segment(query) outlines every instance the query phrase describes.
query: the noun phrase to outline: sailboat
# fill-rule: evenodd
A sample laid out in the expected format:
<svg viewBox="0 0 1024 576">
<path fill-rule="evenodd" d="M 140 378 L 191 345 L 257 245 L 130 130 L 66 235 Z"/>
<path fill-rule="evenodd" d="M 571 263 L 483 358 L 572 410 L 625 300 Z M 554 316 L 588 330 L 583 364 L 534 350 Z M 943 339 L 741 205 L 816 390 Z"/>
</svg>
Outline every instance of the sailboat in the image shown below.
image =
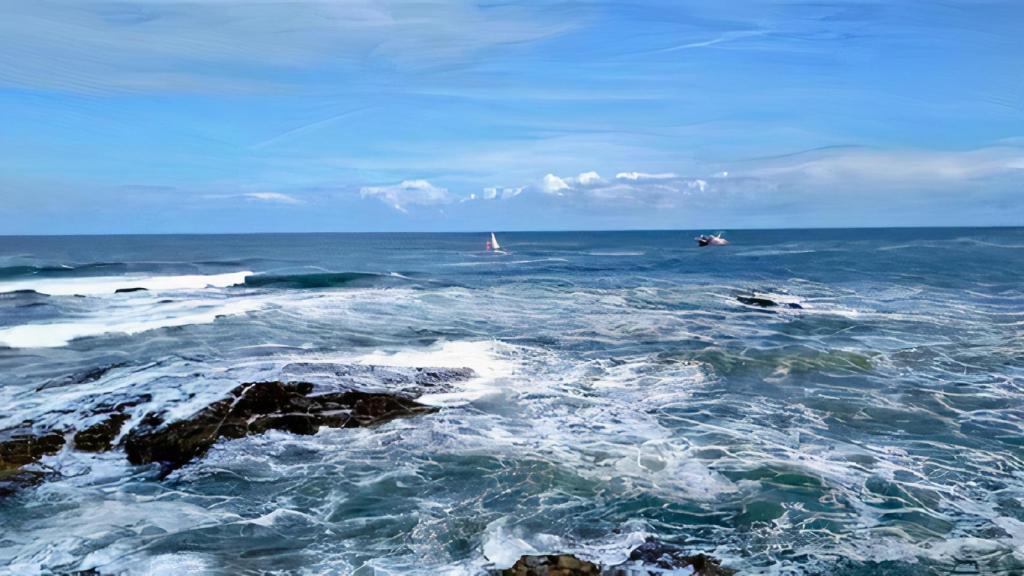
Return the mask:
<svg viewBox="0 0 1024 576">
<path fill-rule="evenodd" d="M 493 231 L 490 236 L 490 240 L 486 244 L 486 249 L 489 251 L 493 251 L 497 253 L 505 253 L 502 249 Z"/>
</svg>

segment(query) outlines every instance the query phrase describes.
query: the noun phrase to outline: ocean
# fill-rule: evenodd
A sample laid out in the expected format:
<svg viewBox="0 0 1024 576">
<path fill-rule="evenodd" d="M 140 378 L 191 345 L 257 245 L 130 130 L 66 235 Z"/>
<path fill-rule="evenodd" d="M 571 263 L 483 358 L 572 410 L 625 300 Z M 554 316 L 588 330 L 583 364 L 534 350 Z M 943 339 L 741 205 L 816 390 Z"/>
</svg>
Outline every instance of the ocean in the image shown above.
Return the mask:
<svg viewBox="0 0 1024 576">
<path fill-rule="evenodd" d="M 357 575 L 476 574 L 509 566 L 522 554 L 562 552 L 613 565 L 650 536 L 711 555 L 743 574 L 1024 574 L 1024 228 L 731 231 L 728 246 L 700 248 L 685 231 L 497 233 L 506 253 L 485 253 L 486 234 L 354 234 L 0 237 L 0 430 L 21 427 L 67 434 L 97 420 L 97 407 L 125 401 L 127 420 L 112 449 L 94 453 L 75 449 L 72 442 L 38 460 L 46 478 L 0 499 L 0 574 L 353 574 Z M 217 442 L 207 453 L 176 469 L 130 464 L 117 444 L 150 413 L 183 419 L 245 382 L 304 379 L 320 385 L 388 390 L 398 383 L 366 368 L 471 368 L 472 377 L 415 394 L 432 412 L 358 428 L 323 428 L 311 436 L 276 430 Z"/>
</svg>

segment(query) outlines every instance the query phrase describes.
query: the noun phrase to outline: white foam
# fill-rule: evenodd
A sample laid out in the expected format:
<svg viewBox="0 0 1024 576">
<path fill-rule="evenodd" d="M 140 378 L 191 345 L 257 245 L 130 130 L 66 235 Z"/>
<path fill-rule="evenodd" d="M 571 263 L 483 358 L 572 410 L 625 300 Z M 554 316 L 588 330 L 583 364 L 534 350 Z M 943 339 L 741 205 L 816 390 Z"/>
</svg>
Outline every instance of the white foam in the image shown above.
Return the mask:
<svg viewBox="0 0 1024 576">
<path fill-rule="evenodd" d="M 117 317 L 92 318 L 86 320 L 39 324 L 29 324 L 0 329 L 0 346 L 15 348 L 48 348 L 65 346 L 74 339 L 113 333 L 134 334 L 161 328 L 213 323 L 220 316 L 241 314 L 261 307 L 256 302 L 242 301 L 215 304 L 209 301 L 191 302 L 184 306 L 155 310 L 148 308 Z"/>
<path fill-rule="evenodd" d="M 510 568 L 522 555 L 534 555 L 561 551 L 565 547 L 562 539 L 555 535 L 540 533 L 528 533 L 524 531 L 508 527 L 510 517 L 504 517 L 492 522 L 486 527 L 482 545 L 484 557 L 499 568 Z"/>
<path fill-rule="evenodd" d="M 211 576 L 219 572 L 215 563 L 210 562 L 202 555 L 190 553 L 162 554 L 146 559 L 136 566 L 140 573 L 149 576 Z"/>
<path fill-rule="evenodd" d="M 32 290 L 39 293 L 57 296 L 113 294 L 117 289 L 143 288 L 151 292 L 159 292 L 203 289 L 209 287 L 226 287 L 244 283 L 246 276 L 251 275 L 251 270 L 212 275 L 191 275 L 157 276 L 135 275 L 66 278 L 34 278 L 0 282 L 0 293 L 21 290 Z"/>
<path fill-rule="evenodd" d="M 437 406 L 450 406 L 468 403 L 500 390 L 499 380 L 513 375 L 517 364 L 501 355 L 500 350 L 503 344 L 492 340 L 481 341 L 447 341 L 427 348 L 390 351 L 377 351 L 357 357 L 354 362 L 362 364 L 407 367 L 432 367 L 471 368 L 477 376 L 464 384 L 460 390 L 453 392 L 430 394 L 420 397 L 418 401 L 425 404 Z"/>
</svg>

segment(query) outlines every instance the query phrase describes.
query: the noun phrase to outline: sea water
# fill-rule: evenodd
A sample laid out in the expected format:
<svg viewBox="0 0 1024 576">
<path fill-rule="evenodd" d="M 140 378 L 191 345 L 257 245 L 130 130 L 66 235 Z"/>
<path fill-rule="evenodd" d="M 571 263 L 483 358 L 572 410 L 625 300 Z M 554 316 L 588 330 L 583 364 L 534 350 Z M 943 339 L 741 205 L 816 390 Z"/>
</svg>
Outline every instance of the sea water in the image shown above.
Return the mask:
<svg viewBox="0 0 1024 576">
<path fill-rule="evenodd" d="M 210 452 L 163 479 L 154 466 L 131 466 L 119 450 L 91 455 L 66 448 L 42 462 L 57 474 L 0 502 L 0 573 L 49 574 L 93 569 L 102 574 L 472 574 L 512 564 L 520 554 L 562 552 L 613 564 L 652 535 L 716 557 L 750 574 L 876 574 L 1021 573 L 1024 569 L 1024 229 L 900 229 L 872 230 L 734 231 L 725 247 L 697 248 L 692 232 L 497 233 L 506 254 L 485 252 L 486 234 L 346 234 L 179 236 L 0 237 L 0 430 L 31 420 L 39 428 L 66 429 L 89 423 L 90 408 L 119 398 L 141 398 L 126 429 L 150 411 L 185 418 L 242 382 L 279 378 L 293 364 L 470 367 L 476 377 L 419 399 L 439 411 L 368 428 L 323 430 L 311 437 L 275 432 L 218 443 Z M 736 300 L 752 294 L 780 304 L 765 308 Z"/>
</svg>

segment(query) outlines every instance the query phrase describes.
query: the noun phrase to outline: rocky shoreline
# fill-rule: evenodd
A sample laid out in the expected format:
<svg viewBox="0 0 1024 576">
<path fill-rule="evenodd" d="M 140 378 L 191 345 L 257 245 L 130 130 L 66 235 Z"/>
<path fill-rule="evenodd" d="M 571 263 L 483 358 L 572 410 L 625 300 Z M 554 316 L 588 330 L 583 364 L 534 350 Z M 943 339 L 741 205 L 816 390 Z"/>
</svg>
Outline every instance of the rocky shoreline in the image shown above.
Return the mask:
<svg viewBox="0 0 1024 576">
<path fill-rule="evenodd" d="M 304 435 L 315 434 L 320 427 L 345 428 L 370 426 L 397 418 L 430 412 L 435 409 L 398 395 L 349 390 L 335 393 L 312 394 L 315 386 L 311 383 L 268 381 L 242 384 L 231 390 L 226 397 L 185 418 L 168 423 L 161 413 L 148 413 L 130 430 L 121 444 L 130 463 L 137 464 L 159 463 L 165 475 L 202 455 L 221 438 L 239 438 L 272 430 L 281 430 Z M 35 430 L 32 422 L 25 422 L 20 427 L 0 431 L 0 495 L 9 494 L 20 487 L 30 485 L 43 477 L 37 467 L 42 456 L 56 454 L 64 447 L 67 435 L 71 435 L 73 448 L 88 452 L 110 451 L 124 424 L 131 418 L 124 410 L 143 400 L 119 403 L 110 408 L 101 421 L 81 430 Z"/>
<path fill-rule="evenodd" d="M 511 567 L 492 571 L 491 576 L 653 576 L 688 569 L 691 576 L 733 576 L 737 571 L 721 566 L 720 561 L 703 554 L 688 555 L 681 547 L 654 539 L 649 539 L 645 543 L 632 551 L 627 561 L 613 566 L 604 566 L 582 559 L 570 554 L 534 555 L 523 556 Z"/>
<path fill-rule="evenodd" d="M 239 384 L 220 399 L 183 418 L 171 420 L 165 412 L 151 411 L 139 413 L 134 409 L 152 401 L 148 394 L 93 406 L 80 413 L 82 421 L 92 423 L 81 428 L 48 429 L 31 421 L 0 431 L 0 499 L 60 476 L 60 472 L 46 467 L 43 458 L 68 449 L 95 453 L 121 449 L 132 465 L 158 464 L 160 478 L 204 455 L 216 442 L 279 430 L 300 435 L 314 435 L 321 427 L 348 428 L 372 426 L 396 419 L 431 413 L 438 409 L 418 402 L 413 398 L 427 390 L 447 389 L 452 383 L 474 377 L 471 369 L 403 369 L 391 367 L 333 366 L 296 364 L 285 367 L 284 376 L 305 375 L 332 383 L 327 388 L 305 381 L 261 381 Z M 729 576 L 736 573 L 704 554 L 689 555 L 679 546 L 651 539 L 632 552 L 625 563 L 606 567 L 569 554 L 522 556 L 512 567 L 490 569 L 489 576 L 651 576 L 685 568 L 694 576 Z M 373 380 L 387 384 L 388 391 L 365 388 Z M 348 384 L 338 389 L 339 380 Z"/>
</svg>

